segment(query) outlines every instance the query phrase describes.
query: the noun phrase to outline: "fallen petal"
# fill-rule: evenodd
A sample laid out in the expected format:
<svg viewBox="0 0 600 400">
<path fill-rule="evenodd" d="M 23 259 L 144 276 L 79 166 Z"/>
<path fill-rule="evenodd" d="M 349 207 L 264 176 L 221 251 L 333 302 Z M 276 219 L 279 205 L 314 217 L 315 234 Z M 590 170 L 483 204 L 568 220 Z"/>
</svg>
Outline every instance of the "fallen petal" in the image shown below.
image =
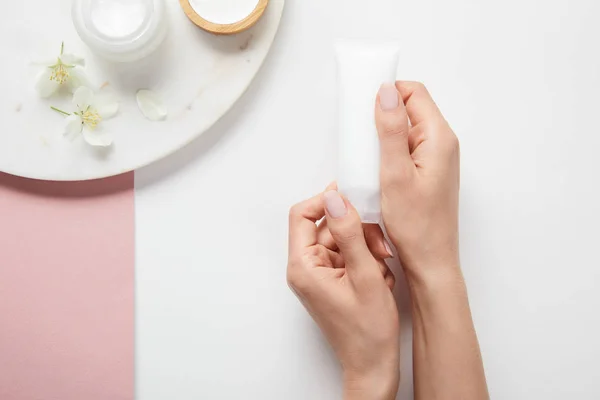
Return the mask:
<svg viewBox="0 0 600 400">
<path fill-rule="evenodd" d="M 60 56 L 61 61 L 65 64 L 68 65 L 74 65 L 84 67 L 85 65 L 85 59 L 82 57 L 72 54 L 64 54 Z"/>
<path fill-rule="evenodd" d="M 42 61 L 34 61 L 30 63 L 31 66 L 44 67 L 50 67 L 56 64 L 57 62 L 57 58 L 51 58 L 53 59 L 49 59 Z"/>
<path fill-rule="evenodd" d="M 111 92 L 103 92 L 105 93 L 96 94 L 92 103 L 91 106 L 96 109 L 101 118 L 108 119 L 114 117 L 117 113 L 119 109 L 119 103 L 115 94 Z"/>
<path fill-rule="evenodd" d="M 39 95 L 43 98 L 47 98 L 51 96 L 59 89 L 60 85 L 59 83 L 55 81 L 50 79 L 52 71 L 48 68 L 47 68 L 38 75 L 36 83 L 35 88 Z"/>
<path fill-rule="evenodd" d="M 141 111 L 146 118 L 152 121 L 161 121 L 167 118 L 168 113 L 166 108 L 164 107 L 162 99 L 158 94 L 152 91 L 148 90 L 139 90 L 137 93 L 137 100 L 138 106 Z"/>
<path fill-rule="evenodd" d="M 83 126 L 83 122 L 80 116 L 76 115 L 71 115 L 66 118 L 66 122 L 64 134 L 67 137 L 72 140 L 79 134 L 82 132 Z"/>
<path fill-rule="evenodd" d="M 96 109 L 101 118 L 105 119 L 109 119 L 113 117 L 118 113 L 119 107 L 119 103 L 109 103 L 98 107 Z"/>
<path fill-rule="evenodd" d="M 93 91 L 87 87 L 83 86 L 77 89 L 74 93 L 72 102 L 74 106 L 80 109 L 84 109 L 88 107 L 91 103 L 93 101 L 94 95 Z"/>
<path fill-rule="evenodd" d="M 111 145 L 113 141 L 112 135 L 109 134 L 98 129 L 93 130 L 83 130 L 83 138 L 89 145 L 97 147 L 107 147 Z"/>
</svg>

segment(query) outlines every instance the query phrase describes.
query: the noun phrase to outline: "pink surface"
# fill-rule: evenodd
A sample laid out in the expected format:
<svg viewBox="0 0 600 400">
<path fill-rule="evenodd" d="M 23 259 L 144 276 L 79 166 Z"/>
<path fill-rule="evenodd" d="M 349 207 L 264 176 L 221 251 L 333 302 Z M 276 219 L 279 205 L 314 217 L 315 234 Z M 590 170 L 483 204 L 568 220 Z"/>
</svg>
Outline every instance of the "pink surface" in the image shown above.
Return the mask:
<svg viewBox="0 0 600 400">
<path fill-rule="evenodd" d="M 132 173 L 101 181 L 68 183 L 44 182 L 22 179 L 0 173 L 0 400 L 132 400 L 134 396 L 134 198 Z"/>
</svg>

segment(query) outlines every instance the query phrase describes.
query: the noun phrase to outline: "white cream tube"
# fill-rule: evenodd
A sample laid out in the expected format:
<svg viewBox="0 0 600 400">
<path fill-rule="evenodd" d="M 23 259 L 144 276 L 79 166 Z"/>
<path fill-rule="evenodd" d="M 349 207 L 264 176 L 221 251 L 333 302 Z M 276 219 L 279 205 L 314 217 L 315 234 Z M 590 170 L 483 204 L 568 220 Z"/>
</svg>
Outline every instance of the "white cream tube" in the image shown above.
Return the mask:
<svg viewBox="0 0 600 400">
<path fill-rule="evenodd" d="M 364 223 L 381 223 L 380 172 L 380 147 L 374 114 L 378 90 L 383 83 L 393 83 L 396 79 L 400 50 L 398 46 L 383 45 L 371 43 L 360 43 L 345 42 L 336 44 L 336 54 L 338 70 L 338 104 L 339 108 L 338 137 L 339 154 L 338 163 L 338 189 L 356 208 Z"/>
</svg>

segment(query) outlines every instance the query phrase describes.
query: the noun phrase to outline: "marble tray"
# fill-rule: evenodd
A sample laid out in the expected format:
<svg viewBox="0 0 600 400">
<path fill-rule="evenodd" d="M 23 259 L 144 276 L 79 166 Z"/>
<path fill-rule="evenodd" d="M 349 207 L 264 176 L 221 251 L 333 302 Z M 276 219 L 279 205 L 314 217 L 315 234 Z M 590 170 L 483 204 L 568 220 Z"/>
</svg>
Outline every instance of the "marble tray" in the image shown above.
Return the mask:
<svg viewBox="0 0 600 400">
<path fill-rule="evenodd" d="M 95 57 L 78 38 L 70 18 L 71 0 L 33 0 L 28 2 L 3 2 L 0 6 L 0 39 L 4 62 L 0 64 L 3 93 L 0 97 L 0 171 L 29 178 L 63 181 L 86 180 L 112 176 L 147 165 L 178 150 L 203 133 L 228 111 L 250 84 L 266 57 L 276 34 L 284 6 L 284 0 L 271 0 L 263 18 L 250 30 L 234 36 L 214 36 L 201 30 L 189 21 L 176 0 L 165 0 L 169 22 L 169 34 L 160 49 L 149 58 L 133 64 L 112 64 Z M 94 85 L 116 93 L 121 103 L 118 116 L 102 123 L 114 135 L 114 144 L 107 149 L 92 148 L 80 138 L 71 141 L 63 137 L 63 116 L 50 110 L 50 106 L 69 108 L 70 99 L 65 95 L 41 100 L 34 89 L 35 78 L 41 69 L 33 63 L 55 56 L 64 40 L 66 52 L 84 55 L 88 65 L 86 69 Z M 160 93 L 170 112 L 167 121 L 152 122 L 144 118 L 137 106 L 135 96 L 138 89 L 150 89 Z"/>
</svg>

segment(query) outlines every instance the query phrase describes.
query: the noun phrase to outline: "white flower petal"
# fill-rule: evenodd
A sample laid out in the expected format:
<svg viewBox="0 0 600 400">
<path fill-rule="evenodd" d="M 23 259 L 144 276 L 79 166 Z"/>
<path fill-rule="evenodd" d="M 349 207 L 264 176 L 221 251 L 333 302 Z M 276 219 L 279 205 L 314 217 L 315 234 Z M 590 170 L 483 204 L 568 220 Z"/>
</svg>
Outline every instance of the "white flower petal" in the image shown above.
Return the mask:
<svg viewBox="0 0 600 400">
<path fill-rule="evenodd" d="M 96 110 L 102 119 L 109 119 L 113 117 L 118 113 L 119 107 L 119 103 L 114 102 L 116 103 L 107 103 L 96 107 Z"/>
<path fill-rule="evenodd" d="M 58 82 L 50 79 L 52 73 L 51 69 L 47 68 L 40 73 L 37 79 L 35 87 L 39 95 L 43 98 L 47 98 L 51 96 L 57 91 L 60 86 Z"/>
<path fill-rule="evenodd" d="M 119 109 L 119 104 L 117 100 L 115 95 L 111 93 L 102 93 L 100 94 L 96 94 L 91 105 L 98 113 L 103 119 L 108 119 L 114 117 L 117 113 Z"/>
<path fill-rule="evenodd" d="M 166 119 L 168 113 L 166 109 L 163 104 L 161 97 L 156 93 L 152 91 L 148 90 L 139 90 L 137 93 L 137 100 L 138 106 L 145 117 L 152 121 L 161 121 Z"/>
<path fill-rule="evenodd" d="M 85 59 L 82 57 L 72 54 L 64 54 L 58 57 L 60 58 L 60 59 L 64 64 L 69 65 L 74 65 L 84 67 L 85 65 Z"/>
<path fill-rule="evenodd" d="M 74 93 L 72 102 L 74 106 L 80 109 L 86 109 L 92 102 L 94 98 L 94 94 L 92 90 L 87 87 L 83 86 L 77 89 Z"/>
<path fill-rule="evenodd" d="M 83 128 L 83 122 L 80 116 L 76 115 L 71 115 L 66 118 L 65 132 L 64 133 L 68 138 L 73 139 L 77 135 L 81 133 Z"/>
<path fill-rule="evenodd" d="M 112 135 L 109 134 L 98 129 L 90 130 L 84 129 L 83 134 L 84 139 L 89 145 L 97 147 L 107 147 L 111 145 L 113 141 Z"/>
<path fill-rule="evenodd" d="M 67 84 L 71 92 L 75 92 L 78 88 L 83 87 L 91 87 L 91 83 L 82 69 L 78 68 L 72 68 L 70 72 L 70 76 Z"/>
<path fill-rule="evenodd" d="M 32 67 L 33 66 L 42 67 L 49 67 L 53 66 L 58 63 L 57 58 L 51 58 L 53 59 L 49 59 L 42 61 L 37 61 L 31 62 Z"/>
</svg>

